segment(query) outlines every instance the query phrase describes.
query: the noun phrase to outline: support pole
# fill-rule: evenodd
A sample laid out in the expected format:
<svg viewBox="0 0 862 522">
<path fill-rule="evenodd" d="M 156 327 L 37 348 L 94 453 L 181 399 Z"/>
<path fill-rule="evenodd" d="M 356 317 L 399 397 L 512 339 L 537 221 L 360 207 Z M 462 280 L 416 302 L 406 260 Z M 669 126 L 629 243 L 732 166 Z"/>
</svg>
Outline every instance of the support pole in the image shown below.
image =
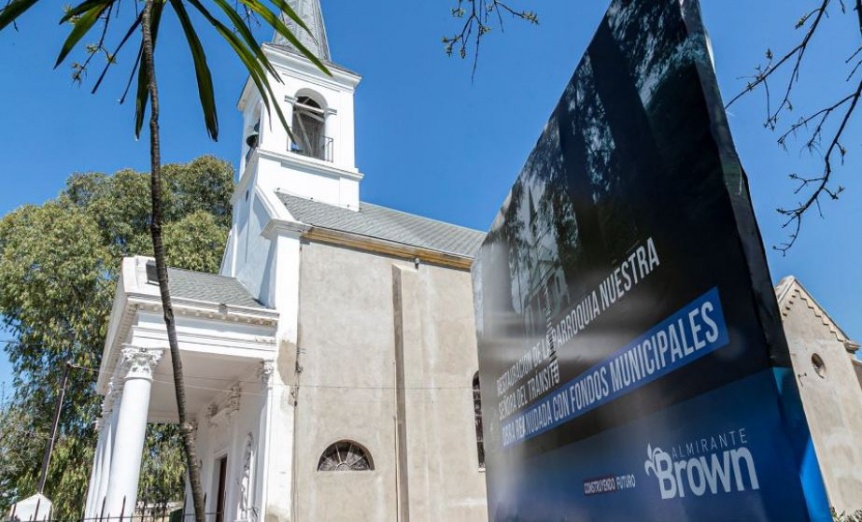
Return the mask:
<svg viewBox="0 0 862 522">
<path fill-rule="evenodd" d="M 43 494 L 46 482 L 49 465 L 56 440 L 60 417 L 65 396 L 65 393 L 68 380 L 68 375 L 71 364 L 68 360 L 65 364 L 60 391 L 56 403 L 50 440 L 48 442 L 43 458 L 39 482 L 37 489 L 37 494 Z"/>
</svg>

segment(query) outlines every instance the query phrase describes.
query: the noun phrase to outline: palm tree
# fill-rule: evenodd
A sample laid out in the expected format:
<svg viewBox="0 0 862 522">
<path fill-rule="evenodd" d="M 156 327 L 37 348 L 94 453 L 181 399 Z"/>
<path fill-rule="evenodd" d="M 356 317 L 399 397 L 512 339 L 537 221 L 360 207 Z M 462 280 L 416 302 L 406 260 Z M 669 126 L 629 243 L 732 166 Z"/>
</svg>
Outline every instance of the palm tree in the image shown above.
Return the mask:
<svg viewBox="0 0 862 522">
<path fill-rule="evenodd" d="M 324 72 L 329 72 L 323 63 L 308 50 L 285 25 L 282 16 L 290 17 L 302 30 L 308 31 L 306 25 L 285 0 L 267 0 L 270 5 L 258 0 L 134 0 L 135 14 L 123 37 L 112 51 L 107 50 L 105 41 L 110 23 L 118 23 L 115 15 L 122 0 L 81 0 L 78 4 L 68 9 L 60 19 L 61 23 L 70 22 L 72 28 L 59 53 L 55 67 L 61 64 L 87 34 L 96 34 L 97 44 L 85 46 L 90 57 L 81 65 L 75 65 L 78 79 L 93 57 L 103 51 L 108 59 L 93 88 L 95 93 L 109 69 L 116 63 L 116 56 L 137 32 L 142 36 L 128 84 L 137 76 L 135 133 L 139 138 L 148 104 L 150 108 L 149 121 L 151 168 L 151 235 L 165 322 L 173 365 L 173 372 L 180 429 L 192 495 L 196 522 L 204 522 L 204 508 L 199 466 L 196 455 L 193 429 L 186 412 L 184 378 L 168 284 L 168 278 L 162 234 L 162 194 L 159 123 L 159 100 L 154 55 L 160 23 L 165 6 L 169 4 L 179 20 L 193 58 L 200 101 L 208 134 L 215 141 L 218 137 L 218 120 L 214 97 L 214 87 L 205 52 L 187 11 L 186 4 L 198 12 L 219 35 L 224 38 L 244 65 L 268 109 L 272 106 L 283 126 L 291 131 L 278 103 L 271 104 L 274 96 L 268 79 L 282 80 L 252 35 L 250 23 L 255 17 L 283 37 Z M 0 31 L 11 25 L 40 0 L 10 0 L 0 11 Z M 216 8 L 225 21 L 213 15 L 207 5 Z M 138 9 L 140 1 L 144 3 L 142 11 Z"/>
</svg>

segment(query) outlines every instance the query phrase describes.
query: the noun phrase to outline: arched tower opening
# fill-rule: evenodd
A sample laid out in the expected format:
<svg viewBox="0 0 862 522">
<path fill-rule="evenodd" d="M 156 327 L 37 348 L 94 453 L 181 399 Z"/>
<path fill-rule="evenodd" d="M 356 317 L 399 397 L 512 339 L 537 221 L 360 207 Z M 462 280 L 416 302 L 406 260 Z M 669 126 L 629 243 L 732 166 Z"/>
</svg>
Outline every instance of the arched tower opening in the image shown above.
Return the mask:
<svg viewBox="0 0 862 522">
<path fill-rule="evenodd" d="M 293 135 L 291 151 L 298 154 L 326 161 L 332 161 L 332 139 L 327 137 L 325 131 L 325 124 L 326 112 L 322 104 L 308 95 L 299 95 L 293 107 L 293 116 L 291 128 Z"/>
</svg>

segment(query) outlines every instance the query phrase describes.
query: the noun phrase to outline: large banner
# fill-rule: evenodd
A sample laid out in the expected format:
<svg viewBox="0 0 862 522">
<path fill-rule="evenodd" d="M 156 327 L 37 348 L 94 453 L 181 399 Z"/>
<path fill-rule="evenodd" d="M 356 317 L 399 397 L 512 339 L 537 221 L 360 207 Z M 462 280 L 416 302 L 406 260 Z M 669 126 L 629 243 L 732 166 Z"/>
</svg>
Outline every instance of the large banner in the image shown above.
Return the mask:
<svg viewBox="0 0 862 522">
<path fill-rule="evenodd" d="M 490 517 L 494 521 L 629 520 L 829 520 L 789 359 L 760 236 L 753 216 L 746 181 L 730 136 L 696 2 L 691 0 L 614 0 L 491 228 L 473 269 Z M 805 489 L 807 470 L 815 474 L 809 490 Z"/>
</svg>

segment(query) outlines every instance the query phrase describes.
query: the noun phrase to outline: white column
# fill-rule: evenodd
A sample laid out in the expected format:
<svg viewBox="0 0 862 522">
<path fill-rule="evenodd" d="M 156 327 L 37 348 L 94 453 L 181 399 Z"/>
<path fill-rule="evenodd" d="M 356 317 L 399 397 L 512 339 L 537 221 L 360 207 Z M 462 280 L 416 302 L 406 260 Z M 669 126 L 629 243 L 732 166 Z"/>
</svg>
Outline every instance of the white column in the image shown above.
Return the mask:
<svg viewBox="0 0 862 522">
<path fill-rule="evenodd" d="M 109 387 L 109 391 L 103 405 L 103 413 L 105 436 L 105 443 L 102 449 L 101 469 L 99 477 L 97 493 L 93 507 L 93 517 L 102 515 L 103 504 L 107 510 L 106 499 L 110 474 L 120 401 L 122 390 L 121 382 L 117 379 L 112 378 Z"/>
<path fill-rule="evenodd" d="M 105 513 L 111 517 L 128 516 L 134 512 L 146 430 L 152 378 L 153 372 L 162 354 L 161 350 L 151 350 L 133 347 L 127 347 L 122 350 L 120 374 L 124 380 L 115 433 Z"/>
<path fill-rule="evenodd" d="M 274 150 L 278 152 L 289 151 L 293 151 L 292 144 L 293 141 L 287 131 L 283 127 L 274 109 L 273 109 L 271 118 L 267 120 L 269 125 L 271 126 L 273 138 L 279 140 L 280 144 L 286 144 L 286 149 L 281 145 L 274 143 L 270 150 Z M 293 115 L 294 105 L 297 99 L 291 95 L 284 95 L 284 103 L 280 105 L 284 116 L 289 126 L 293 126 Z M 279 88 L 284 91 L 284 86 L 272 87 L 275 89 Z M 264 111 L 265 107 L 260 110 Z"/>
<path fill-rule="evenodd" d="M 269 474 L 270 431 L 272 412 L 273 374 L 275 370 L 275 361 L 263 361 L 257 374 L 262 384 L 262 390 L 266 395 L 265 405 L 261 417 L 259 429 L 258 446 L 255 456 L 259 465 L 255 467 L 257 476 L 254 481 L 254 491 L 251 496 L 252 500 L 251 505 L 257 508 L 257 521 L 266 520 L 267 510 L 267 490 Z"/>
<path fill-rule="evenodd" d="M 104 418 L 100 417 L 95 423 L 95 429 L 98 434 L 98 439 L 96 448 L 94 452 L 92 469 L 90 479 L 88 485 L 88 492 L 85 507 L 85 518 L 92 518 L 93 506 L 98 495 L 98 484 L 101 472 L 101 463 L 103 455 L 103 450 L 105 442 L 105 437 Z"/>
<path fill-rule="evenodd" d="M 331 106 L 335 100 L 330 100 L 330 105 L 324 109 L 324 139 L 329 138 L 333 139 L 332 149 L 324 152 L 330 154 L 326 159 L 342 168 L 350 168 L 354 166 L 350 165 L 346 165 L 342 158 L 339 148 L 341 137 L 339 130 L 339 120 L 337 116 L 337 110 Z"/>
<path fill-rule="evenodd" d="M 237 507 L 240 503 L 240 489 L 233 485 L 241 485 L 237 477 L 241 476 L 242 465 L 241 456 L 243 451 L 241 446 L 242 442 L 237 419 L 241 403 L 241 385 L 237 383 L 230 388 L 226 406 L 228 422 L 230 429 L 230 441 L 228 445 L 227 478 L 226 484 L 224 514 L 224 520 L 236 519 Z"/>
</svg>

